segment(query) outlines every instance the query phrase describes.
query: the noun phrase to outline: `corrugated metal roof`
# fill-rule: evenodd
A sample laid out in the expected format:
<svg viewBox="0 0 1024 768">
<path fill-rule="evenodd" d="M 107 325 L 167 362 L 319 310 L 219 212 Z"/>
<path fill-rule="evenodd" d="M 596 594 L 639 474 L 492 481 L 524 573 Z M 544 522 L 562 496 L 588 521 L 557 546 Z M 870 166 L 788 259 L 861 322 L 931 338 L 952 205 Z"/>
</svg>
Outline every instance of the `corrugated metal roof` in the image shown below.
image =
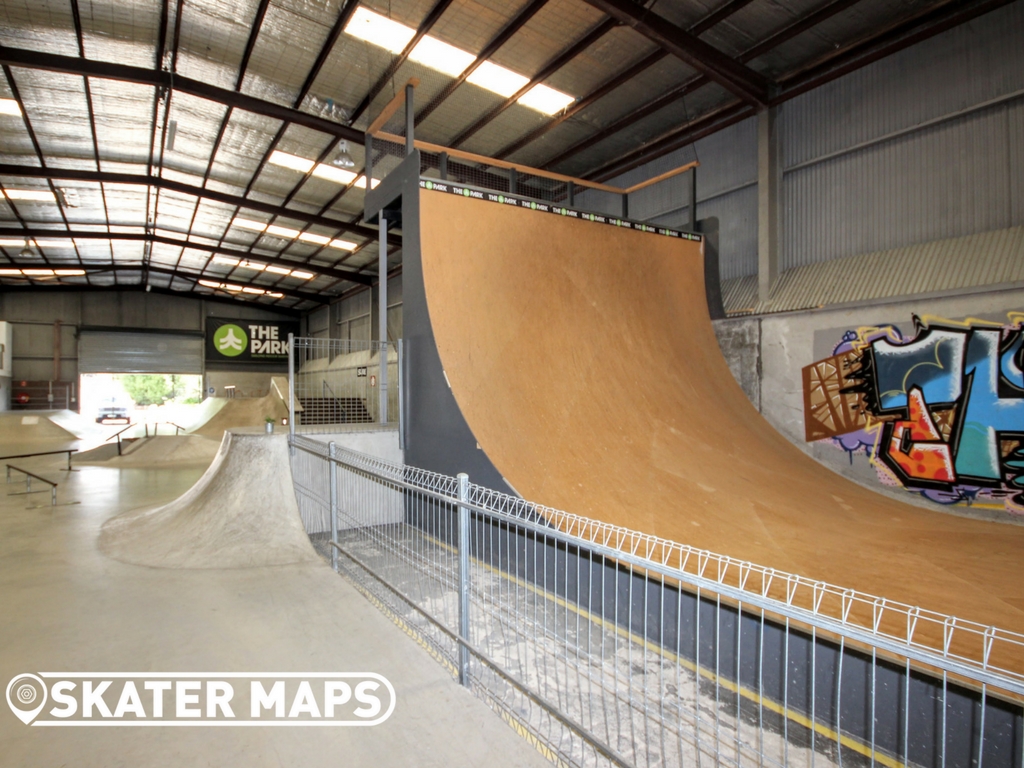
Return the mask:
<svg viewBox="0 0 1024 768">
<path fill-rule="evenodd" d="M 1024 227 L 1013 227 L 995 231 L 858 255 L 794 268 L 782 273 L 769 301 L 758 301 L 758 280 L 756 275 L 722 281 L 723 300 L 728 316 L 785 312 L 937 292 L 947 292 L 1024 281 Z"/>
</svg>

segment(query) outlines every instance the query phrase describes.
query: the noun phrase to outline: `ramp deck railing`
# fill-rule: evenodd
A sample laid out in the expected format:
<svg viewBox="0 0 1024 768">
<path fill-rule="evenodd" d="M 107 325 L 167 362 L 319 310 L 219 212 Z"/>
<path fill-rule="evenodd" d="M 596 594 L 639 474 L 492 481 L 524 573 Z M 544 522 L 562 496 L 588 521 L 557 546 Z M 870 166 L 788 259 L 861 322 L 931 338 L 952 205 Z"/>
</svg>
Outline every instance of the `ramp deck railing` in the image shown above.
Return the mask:
<svg viewBox="0 0 1024 768">
<path fill-rule="evenodd" d="M 556 764 L 661 766 L 708 765 L 806 766 L 825 765 L 1020 768 L 1024 759 L 1024 636 L 738 560 L 535 504 L 451 477 L 395 464 L 299 436 L 294 438 L 293 475 L 303 521 L 314 542 L 333 566 Z"/>
</svg>

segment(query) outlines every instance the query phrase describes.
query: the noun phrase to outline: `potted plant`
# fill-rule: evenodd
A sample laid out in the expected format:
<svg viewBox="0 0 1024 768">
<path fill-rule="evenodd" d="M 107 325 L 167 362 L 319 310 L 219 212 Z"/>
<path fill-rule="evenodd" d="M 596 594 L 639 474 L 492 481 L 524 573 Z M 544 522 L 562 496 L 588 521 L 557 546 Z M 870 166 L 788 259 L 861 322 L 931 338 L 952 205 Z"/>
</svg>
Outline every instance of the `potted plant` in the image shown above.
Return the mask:
<svg viewBox="0 0 1024 768">
<path fill-rule="evenodd" d="M 265 418 L 265 430 L 267 434 L 272 434 L 274 430 L 275 419 L 269 416 Z"/>
</svg>

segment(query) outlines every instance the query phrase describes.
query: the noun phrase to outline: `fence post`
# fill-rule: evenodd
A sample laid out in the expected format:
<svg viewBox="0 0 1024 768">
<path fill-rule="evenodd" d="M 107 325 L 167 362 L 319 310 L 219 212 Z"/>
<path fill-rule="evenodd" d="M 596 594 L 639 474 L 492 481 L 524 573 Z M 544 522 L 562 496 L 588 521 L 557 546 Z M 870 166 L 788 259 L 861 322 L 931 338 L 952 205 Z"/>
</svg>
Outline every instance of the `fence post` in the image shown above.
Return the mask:
<svg viewBox="0 0 1024 768">
<path fill-rule="evenodd" d="M 378 392 L 379 424 L 386 424 L 388 420 L 388 398 L 387 364 L 388 342 L 387 324 L 388 282 L 387 265 L 388 247 L 387 242 L 388 222 L 382 209 L 379 216 L 378 294 L 379 312 L 379 371 Z"/>
<path fill-rule="evenodd" d="M 469 579 L 470 510 L 460 503 L 458 510 L 458 545 L 459 567 L 459 636 L 468 643 L 470 639 L 469 592 Z M 469 648 L 459 643 L 459 683 L 469 688 Z M 467 502 L 469 494 L 469 479 L 467 473 L 459 473 L 457 477 L 458 481 L 458 497 L 460 502 Z"/>
<path fill-rule="evenodd" d="M 329 470 L 330 492 L 331 539 L 334 544 L 338 545 L 338 519 L 339 507 L 336 458 L 336 443 L 331 441 L 328 446 L 329 453 L 328 466 Z M 338 571 L 338 550 L 336 546 L 331 546 L 331 558 L 333 571 Z"/>
<path fill-rule="evenodd" d="M 288 333 L 288 365 L 289 411 L 289 444 L 292 445 L 295 437 L 295 373 L 294 354 L 295 346 L 293 333 Z"/>
<path fill-rule="evenodd" d="M 400 338 L 396 340 L 397 354 L 397 389 L 398 425 L 399 449 L 405 451 L 405 437 L 404 433 L 405 425 L 404 402 L 404 374 L 403 370 L 404 362 L 404 354 L 403 339 Z"/>
</svg>

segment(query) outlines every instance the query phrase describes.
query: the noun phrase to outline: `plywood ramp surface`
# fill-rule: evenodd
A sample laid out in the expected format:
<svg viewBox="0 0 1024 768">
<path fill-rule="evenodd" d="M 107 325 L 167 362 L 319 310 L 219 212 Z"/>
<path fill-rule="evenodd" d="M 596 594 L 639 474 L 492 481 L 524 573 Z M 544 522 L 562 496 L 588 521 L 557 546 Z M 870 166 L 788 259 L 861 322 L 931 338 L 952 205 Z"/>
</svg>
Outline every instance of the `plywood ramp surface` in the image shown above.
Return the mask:
<svg viewBox="0 0 1024 768">
<path fill-rule="evenodd" d="M 1024 527 L 976 520 L 901 504 L 848 481 L 802 453 L 758 414 L 732 377 L 718 347 L 706 307 L 702 256 L 699 244 L 434 192 L 422 192 L 422 261 L 428 305 L 441 359 L 459 406 L 484 451 L 507 480 L 527 499 L 759 564 L 1024 633 L 1024 581 L 1017 576 L 1024 558 Z"/>
</svg>

